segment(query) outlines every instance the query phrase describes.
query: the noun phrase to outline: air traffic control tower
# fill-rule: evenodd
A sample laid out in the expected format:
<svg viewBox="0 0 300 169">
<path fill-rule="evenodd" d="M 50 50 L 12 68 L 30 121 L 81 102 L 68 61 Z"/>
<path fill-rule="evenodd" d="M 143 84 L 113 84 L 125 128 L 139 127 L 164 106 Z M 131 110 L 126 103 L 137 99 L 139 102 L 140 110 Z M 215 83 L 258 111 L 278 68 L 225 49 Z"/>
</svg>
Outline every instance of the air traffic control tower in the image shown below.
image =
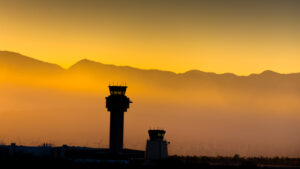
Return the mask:
<svg viewBox="0 0 300 169">
<path fill-rule="evenodd" d="M 129 107 L 129 104 L 132 103 L 129 98 L 125 95 L 127 87 L 128 86 L 109 86 L 110 94 L 106 99 L 106 107 L 107 109 L 110 113 L 110 138 L 109 147 L 111 152 L 114 153 L 121 153 L 123 149 L 123 140 L 124 120 L 124 112 L 126 112 Z"/>
<path fill-rule="evenodd" d="M 167 145 L 169 144 L 165 139 L 164 141 L 164 136 L 166 132 L 165 130 L 150 130 L 148 131 L 150 139 L 148 141 L 147 139 L 146 152 L 146 159 L 149 160 L 159 160 L 163 159 L 168 158 L 168 150 Z"/>
</svg>

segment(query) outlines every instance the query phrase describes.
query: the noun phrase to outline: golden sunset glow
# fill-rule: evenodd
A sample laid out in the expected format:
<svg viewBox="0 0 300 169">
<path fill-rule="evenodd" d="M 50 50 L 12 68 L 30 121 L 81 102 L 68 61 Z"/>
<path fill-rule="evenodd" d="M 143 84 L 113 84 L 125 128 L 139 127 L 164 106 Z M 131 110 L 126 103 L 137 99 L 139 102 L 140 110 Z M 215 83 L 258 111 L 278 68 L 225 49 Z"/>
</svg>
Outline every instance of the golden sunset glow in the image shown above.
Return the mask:
<svg viewBox="0 0 300 169">
<path fill-rule="evenodd" d="M 14 142 L 21 145 L 35 145 L 45 142 L 61 145 L 65 144 L 77 146 L 108 147 L 109 115 L 105 107 L 105 98 L 109 93 L 108 84 L 128 84 L 126 95 L 134 102 L 125 114 L 125 124 L 124 147 L 135 149 L 144 150 L 147 138 L 147 130 L 151 128 L 163 128 L 167 130 L 166 138 L 171 141 L 169 154 L 178 155 L 232 156 L 239 153 L 241 156 L 300 157 L 300 73 L 300 25 L 300 1 L 284 0 L 253 0 L 249 1 L 231 0 L 202 1 L 192 0 L 105 0 L 0 0 L 0 142 L 7 144 Z"/>
<path fill-rule="evenodd" d="M 173 1 L 138 1 L 134 0 L 129 2 L 119 1 L 93 1 L 67 0 L 63 1 L 11 0 L 0 0 L 0 49 L 19 52 L 44 61 L 55 63 L 67 68 L 81 59 L 85 58 L 108 64 L 127 65 L 147 69 L 155 69 L 168 70 L 180 73 L 193 69 L 197 69 L 210 72 L 223 73 L 229 72 L 244 75 L 261 72 L 268 69 L 284 73 L 298 72 L 300 39 L 298 17 L 299 19 L 298 1 L 251 1 L 247 2 L 233 1 L 219 2 L 191 1 L 185 2 L 177 0 Z"/>
</svg>

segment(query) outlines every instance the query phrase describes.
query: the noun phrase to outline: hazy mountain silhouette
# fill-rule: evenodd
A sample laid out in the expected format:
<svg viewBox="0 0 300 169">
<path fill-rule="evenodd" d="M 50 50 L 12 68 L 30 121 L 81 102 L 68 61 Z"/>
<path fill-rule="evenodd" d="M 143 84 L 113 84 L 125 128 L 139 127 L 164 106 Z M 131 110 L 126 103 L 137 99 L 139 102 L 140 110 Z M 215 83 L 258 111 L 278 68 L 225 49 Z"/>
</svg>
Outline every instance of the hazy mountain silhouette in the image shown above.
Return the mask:
<svg viewBox="0 0 300 169">
<path fill-rule="evenodd" d="M 284 81 L 289 81 L 298 82 L 300 77 L 300 73 L 286 74 L 281 74 L 273 71 L 267 70 L 259 74 L 252 74 L 248 76 L 238 76 L 231 73 L 219 74 L 207 72 L 203 72 L 198 70 L 191 70 L 184 73 L 176 74 L 170 71 L 152 70 L 139 69 L 127 66 L 119 66 L 104 64 L 84 59 L 76 63 L 68 69 L 64 69 L 57 65 L 37 60 L 14 52 L 0 51 L 0 63 L 1 69 L 10 72 L 17 72 L 26 75 L 25 73 L 36 74 L 42 75 L 44 72 L 47 75 L 61 73 L 76 73 L 94 76 L 99 79 L 103 78 L 103 75 L 110 76 L 112 82 L 119 82 L 131 80 L 138 80 L 145 83 L 173 84 L 171 86 L 180 86 L 177 81 L 181 81 L 182 84 L 193 85 L 197 86 L 199 82 L 208 81 L 212 83 L 220 83 L 225 86 L 227 82 L 234 87 L 237 82 L 239 86 L 244 82 L 249 83 L 247 82 L 253 83 L 254 79 L 260 84 L 265 85 L 269 84 L 268 80 L 270 80 L 270 85 L 275 86 Z M 117 79 L 113 76 L 118 76 Z M 274 84 L 274 81 L 279 82 Z"/>
<path fill-rule="evenodd" d="M 300 150 L 300 103 L 300 73 L 282 74 L 268 70 L 258 74 L 252 74 L 248 76 L 238 76 L 230 73 L 220 74 L 191 70 L 187 72 L 178 74 L 168 71 L 136 69 L 132 67 L 103 64 L 85 59 L 78 62 L 68 69 L 64 69 L 56 65 L 40 61 L 12 52 L 0 52 L 0 115 L 0 142 L 21 142 L 21 144 L 39 144 L 43 142 L 51 142 L 58 145 L 67 144 L 100 147 L 108 146 L 109 113 L 105 109 L 105 98 L 108 94 L 108 83 L 127 83 L 129 87 L 126 95 L 134 102 L 125 115 L 125 147 L 132 148 L 144 149 L 147 136 L 147 130 L 151 127 L 160 127 L 167 130 L 167 139 L 171 141 L 170 150 L 171 154 L 208 155 L 231 155 L 236 154 L 252 156 L 266 155 L 271 156 L 300 156 Z"/>
<path fill-rule="evenodd" d="M 53 64 L 52 64 L 45 62 L 40 61 L 26 56 L 13 52 L 4 51 L 0 51 L 0 70 L 2 71 L 6 71 L 12 73 L 19 73 L 23 75 L 26 75 L 26 73 L 32 74 L 33 75 L 45 73 L 45 75 L 54 74 L 56 74 L 64 70 L 60 66 Z"/>
<path fill-rule="evenodd" d="M 69 72 L 76 73 L 76 72 L 82 76 L 92 76 L 94 80 L 98 79 L 107 83 L 112 82 L 126 82 L 130 84 L 137 84 L 145 86 L 143 87 L 160 88 L 171 92 L 174 90 L 180 91 L 181 90 L 187 90 L 196 89 L 194 92 L 211 89 L 212 87 L 216 90 L 223 92 L 230 90 L 232 92 L 236 91 L 245 92 L 253 91 L 258 92 L 265 93 L 271 90 L 271 92 L 294 92 L 299 93 L 300 89 L 300 74 L 280 74 L 269 70 L 265 71 L 260 74 L 252 74 L 248 76 L 238 76 L 231 73 L 220 74 L 198 71 L 200 70 L 192 70 L 184 73 L 176 74 L 170 71 L 148 70 L 139 69 L 126 66 L 116 66 L 103 64 L 85 59 L 80 61 L 67 70 Z"/>
</svg>

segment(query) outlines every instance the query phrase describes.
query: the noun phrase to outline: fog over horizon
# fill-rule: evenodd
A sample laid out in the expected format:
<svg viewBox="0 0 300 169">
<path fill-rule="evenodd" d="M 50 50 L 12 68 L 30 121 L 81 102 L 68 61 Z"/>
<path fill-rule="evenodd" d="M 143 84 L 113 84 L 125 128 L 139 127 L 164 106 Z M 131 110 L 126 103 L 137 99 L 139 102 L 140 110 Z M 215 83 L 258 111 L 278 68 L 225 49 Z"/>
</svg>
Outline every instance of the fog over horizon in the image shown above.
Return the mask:
<svg viewBox="0 0 300 169">
<path fill-rule="evenodd" d="M 171 142 L 169 149 L 170 154 L 185 155 L 232 156 L 237 153 L 243 156 L 279 156 L 300 157 L 300 73 L 290 74 L 281 74 L 270 71 L 246 76 L 238 76 L 231 74 L 218 74 L 195 71 L 178 74 L 166 71 L 137 69 L 130 67 L 107 65 L 87 60 L 82 60 L 68 69 L 63 69 L 55 65 L 35 60 L 15 53 L 5 52 L 0 52 L 0 143 L 7 144 L 15 142 L 19 145 L 39 145 L 45 142 L 60 146 L 64 144 L 77 146 L 108 147 L 109 131 L 109 114 L 105 107 L 105 97 L 109 94 L 108 85 L 112 82 L 126 83 L 129 87 L 126 94 L 133 102 L 125 114 L 124 147 L 144 150 L 148 136 L 147 130 L 151 128 L 162 128 L 166 130 L 166 139 Z"/>
</svg>

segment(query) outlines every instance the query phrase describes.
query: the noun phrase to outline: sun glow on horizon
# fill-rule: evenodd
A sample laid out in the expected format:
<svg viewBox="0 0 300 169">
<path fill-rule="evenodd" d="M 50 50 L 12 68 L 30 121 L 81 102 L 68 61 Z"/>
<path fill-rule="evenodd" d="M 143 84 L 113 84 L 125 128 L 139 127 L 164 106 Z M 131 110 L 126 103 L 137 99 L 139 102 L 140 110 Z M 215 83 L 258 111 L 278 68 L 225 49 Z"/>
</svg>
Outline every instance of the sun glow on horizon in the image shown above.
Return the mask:
<svg viewBox="0 0 300 169">
<path fill-rule="evenodd" d="M 248 75 L 252 73 L 259 73 L 265 70 L 272 70 L 282 73 L 300 72 L 299 65 L 300 26 L 298 20 L 300 14 L 298 9 L 299 3 L 290 1 L 278 1 L 270 3 L 260 1 L 246 2 L 232 1 L 225 3 L 221 1 L 219 3 L 190 1 L 184 3 L 179 1 L 153 2 L 132 1 L 127 3 L 120 1 L 111 2 L 99 1 L 85 1 L 77 0 L 70 4 L 68 0 L 60 1 L 56 0 L 41 2 L 33 0 L 26 1 L 10 0 L 1 0 L 0 5 L 0 22 L 3 23 L 0 29 L 1 38 L 0 43 L 1 49 L 18 52 L 37 59 L 57 64 L 67 69 L 75 63 L 84 58 L 107 64 L 123 65 L 146 69 L 159 69 L 182 73 L 192 69 L 196 69 L 207 72 L 224 73 L 234 73 L 240 75 Z"/>
</svg>

